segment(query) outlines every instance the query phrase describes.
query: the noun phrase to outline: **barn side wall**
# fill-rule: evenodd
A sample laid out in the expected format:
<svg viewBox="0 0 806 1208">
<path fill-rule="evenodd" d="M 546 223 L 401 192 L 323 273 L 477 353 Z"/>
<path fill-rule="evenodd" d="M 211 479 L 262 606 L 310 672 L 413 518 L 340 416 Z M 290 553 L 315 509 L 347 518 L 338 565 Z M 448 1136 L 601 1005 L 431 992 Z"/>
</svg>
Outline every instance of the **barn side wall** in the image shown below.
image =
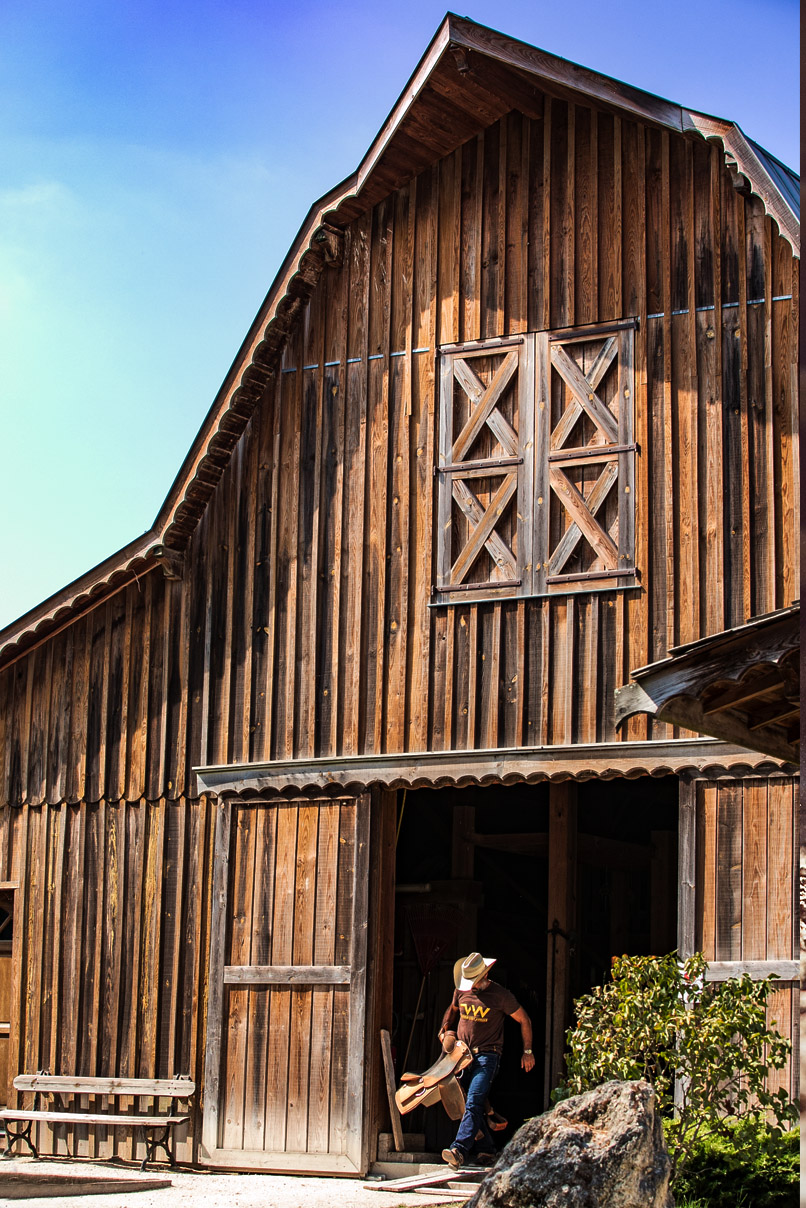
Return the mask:
<svg viewBox="0 0 806 1208">
<path fill-rule="evenodd" d="M 23 1009 L 12 1016 L 8 1103 L 16 1100 L 10 1081 L 17 1072 L 83 1073 L 151 1078 L 188 1074 L 200 1084 L 203 1065 L 210 921 L 213 808 L 205 798 L 196 801 L 108 802 L 13 807 L 0 810 L 0 880 L 18 885 L 14 893 L 13 998 Z M 76 1153 L 80 1156 L 143 1158 L 145 1150 L 126 1130 L 75 1129 Z M 40 1127 L 42 1150 L 67 1153 L 63 1131 Z M 194 1129 L 178 1131 L 177 1158 L 191 1161 Z"/>
</svg>

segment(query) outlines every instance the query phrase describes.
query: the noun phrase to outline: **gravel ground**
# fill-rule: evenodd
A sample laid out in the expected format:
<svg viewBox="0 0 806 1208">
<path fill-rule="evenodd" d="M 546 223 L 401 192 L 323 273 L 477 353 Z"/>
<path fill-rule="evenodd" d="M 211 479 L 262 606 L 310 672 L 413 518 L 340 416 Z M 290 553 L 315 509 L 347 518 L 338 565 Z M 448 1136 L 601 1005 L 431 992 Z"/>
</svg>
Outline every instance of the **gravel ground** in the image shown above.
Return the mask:
<svg viewBox="0 0 806 1208">
<path fill-rule="evenodd" d="M 449 1191 L 442 1197 L 433 1194 L 384 1192 L 367 1189 L 359 1179 L 301 1177 L 254 1174 L 228 1174 L 154 1168 L 142 1174 L 133 1168 L 86 1162 L 55 1162 L 20 1159 L 0 1162 L 0 1205 L 4 1208 L 14 1205 L 20 1208 L 108 1208 L 396 1208 L 416 1205 L 420 1208 L 457 1202 Z M 3 1193 L 4 1176 L 13 1173 L 52 1175 L 57 1174 L 75 1179 L 101 1178 L 130 1180 L 134 1183 L 141 1179 L 170 1178 L 172 1186 L 160 1189 L 136 1191 L 133 1187 L 107 1194 L 13 1197 Z"/>
</svg>

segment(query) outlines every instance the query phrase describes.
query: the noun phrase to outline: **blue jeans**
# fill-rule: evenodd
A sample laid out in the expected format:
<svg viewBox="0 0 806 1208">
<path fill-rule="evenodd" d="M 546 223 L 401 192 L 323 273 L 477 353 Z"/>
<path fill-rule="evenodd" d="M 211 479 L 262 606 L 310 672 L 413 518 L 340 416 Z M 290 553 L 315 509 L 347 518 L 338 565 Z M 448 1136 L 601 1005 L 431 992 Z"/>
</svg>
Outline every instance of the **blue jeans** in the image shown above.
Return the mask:
<svg viewBox="0 0 806 1208">
<path fill-rule="evenodd" d="M 477 1147 L 476 1136 L 480 1130 L 483 1138 L 478 1144 L 479 1152 L 494 1152 L 495 1147 L 486 1119 L 485 1106 L 491 1084 L 498 1070 L 500 1059 L 497 1053 L 479 1053 L 462 1074 L 466 1100 L 464 1113 L 452 1148 L 458 1149 L 466 1159 Z"/>
</svg>

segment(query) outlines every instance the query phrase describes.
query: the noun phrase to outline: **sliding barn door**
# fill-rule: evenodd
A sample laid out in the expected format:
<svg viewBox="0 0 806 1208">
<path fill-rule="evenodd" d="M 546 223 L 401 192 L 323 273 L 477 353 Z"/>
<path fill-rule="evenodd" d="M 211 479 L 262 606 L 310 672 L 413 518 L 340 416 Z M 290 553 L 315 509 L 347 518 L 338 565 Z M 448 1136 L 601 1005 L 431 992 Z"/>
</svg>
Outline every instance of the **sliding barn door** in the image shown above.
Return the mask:
<svg viewBox="0 0 806 1208">
<path fill-rule="evenodd" d="M 363 1173 L 366 1162 L 362 1135 L 367 914 L 369 869 L 369 795 L 358 798 L 272 802 L 222 802 L 218 807 L 201 1161 L 250 1169 L 328 1173 Z"/>
</svg>

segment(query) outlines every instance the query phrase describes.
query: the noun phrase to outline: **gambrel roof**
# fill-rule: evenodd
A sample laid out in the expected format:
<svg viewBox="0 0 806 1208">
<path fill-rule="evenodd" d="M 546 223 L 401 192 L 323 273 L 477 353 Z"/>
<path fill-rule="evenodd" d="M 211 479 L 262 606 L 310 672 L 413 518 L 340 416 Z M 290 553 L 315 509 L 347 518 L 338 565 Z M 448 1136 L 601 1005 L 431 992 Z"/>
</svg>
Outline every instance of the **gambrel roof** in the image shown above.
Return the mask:
<svg viewBox="0 0 806 1208">
<path fill-rule="evenodd" d="M 343 228 L 385 196 L 515 108 L 533 118 L 542 116 L 542 94 L 583 103 L 660 128 L 720 143 L 738 189 L 756 194 L 799 256 L 798 177 L 742 133 L 735 123 L 695 112 L 457 16 L 448 13 L 357 170 L 311 207 L 150 530 L 0 632 L 0 661 L 6 661 L 60 627 L 85 608 L 161 562 L 167 574 L 176 573 L 185 548 L 238 441 L 274 373 L 285 342 L 326 264 L 339 258 Z"/>
</svg>

